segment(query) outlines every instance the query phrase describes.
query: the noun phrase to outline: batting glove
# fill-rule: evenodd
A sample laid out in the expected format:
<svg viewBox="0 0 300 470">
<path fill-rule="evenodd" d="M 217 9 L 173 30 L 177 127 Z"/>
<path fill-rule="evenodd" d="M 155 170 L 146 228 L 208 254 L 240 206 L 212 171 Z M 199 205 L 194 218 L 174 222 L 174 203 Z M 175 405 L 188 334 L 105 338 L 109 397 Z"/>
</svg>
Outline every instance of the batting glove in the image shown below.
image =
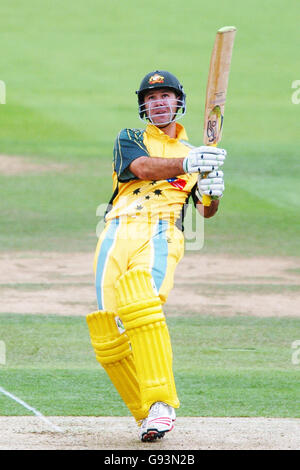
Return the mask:
<svg viewBox="0 0 300 470">
<path fill-rule="evenodd" d="M 218 199 L 222 197 L 225 188 L 223 175 L 224 177 L 223 171 L 217 170 L 219 171 L 213 171 L 207 174 L 206 178 L 203 175 L 199 174 L 197 183 L 198 195 L 200 202 L 202 202 L 203 195 L 208 195 L 215 199 Z"/>
<path fill-rule="evenodd" d="M 217 169 L 224 164 L 225 159 L 227 154 L 226 150 L 215 147 L 207 146 L 200 146 L 192 149 L 185 158 L 183 162 L 183 169 L 185 173 L 193 173 L 197 172 L 202 173 L 207 173 Z"/>
</svg>

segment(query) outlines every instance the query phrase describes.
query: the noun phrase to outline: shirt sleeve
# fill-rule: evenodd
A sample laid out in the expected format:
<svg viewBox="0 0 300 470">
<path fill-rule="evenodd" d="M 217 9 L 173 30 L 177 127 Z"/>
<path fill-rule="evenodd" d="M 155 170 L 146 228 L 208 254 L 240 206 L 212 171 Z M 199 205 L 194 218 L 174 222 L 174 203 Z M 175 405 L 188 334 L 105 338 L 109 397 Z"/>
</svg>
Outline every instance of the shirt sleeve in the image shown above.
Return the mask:
<svg viewBox="0 0 300 470">
<path fill-rule="evenodd" d="M 128 168 L 132 161 L 142 156 L 149 156 L 148 151 L 143 141 L 143 130 L 123 129 L 118 135 L 115 142 L 114 149 L 114 168 L 117 174 L 119 181 L 124 182 L 137 178 Z"/>
</svg>

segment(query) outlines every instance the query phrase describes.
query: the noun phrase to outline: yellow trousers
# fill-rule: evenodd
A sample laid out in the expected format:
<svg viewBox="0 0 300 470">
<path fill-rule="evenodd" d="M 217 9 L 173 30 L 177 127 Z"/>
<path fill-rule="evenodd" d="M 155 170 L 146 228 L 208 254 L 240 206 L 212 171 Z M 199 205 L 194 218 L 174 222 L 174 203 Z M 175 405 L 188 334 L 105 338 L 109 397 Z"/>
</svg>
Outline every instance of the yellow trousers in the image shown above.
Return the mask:
<svg viewBox="0 0 300 470">
<path fill-rule="evenodd" d="M 120 217 L 112 220 L 108 223 L 99 238 L 95 254 L 94 265 L 96 291 L 99 310 L 103 310 L 113 312 L 117 312 L 115 286 L 118 279 L 129 270 L 136 268 L 149 270 L 152 276 L 156 290 L 161 300 L 162 304 L 166 302 L 169 293 L 173 286 L 175 269 L 184 252 L 184 238 L 182 233 L 175 225 L 164 220 L 158 219 L 154 222 L 144 221 L 129 217 L 124 219 Z"/>
</svg>

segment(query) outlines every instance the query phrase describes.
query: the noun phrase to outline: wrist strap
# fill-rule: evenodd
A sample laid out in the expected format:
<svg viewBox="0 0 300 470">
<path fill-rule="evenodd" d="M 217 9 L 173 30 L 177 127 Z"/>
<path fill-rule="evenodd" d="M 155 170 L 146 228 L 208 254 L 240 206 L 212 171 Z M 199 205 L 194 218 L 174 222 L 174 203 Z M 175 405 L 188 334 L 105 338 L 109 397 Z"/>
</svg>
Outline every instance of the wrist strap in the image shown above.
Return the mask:
<svg viewBox="0 0 300 470">
<path fill-rule="evenodd" d="M 183 161 L 183 171 L 186 173 L 188 173 L 188 159 L 186 156 Z"/>
</svg>

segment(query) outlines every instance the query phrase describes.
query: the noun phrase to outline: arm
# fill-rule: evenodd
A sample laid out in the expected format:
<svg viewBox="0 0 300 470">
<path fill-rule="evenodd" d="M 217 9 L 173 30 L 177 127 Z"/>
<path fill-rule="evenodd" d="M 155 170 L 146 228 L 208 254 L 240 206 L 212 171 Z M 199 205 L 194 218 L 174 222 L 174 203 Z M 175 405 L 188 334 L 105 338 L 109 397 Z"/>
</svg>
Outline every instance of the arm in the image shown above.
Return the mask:
<svg viewBox="0 0 300 470">
<path fill-rule="evenodd" d="M 129 166 L 129 170 L 140 179 L 145 180 L 160 180 L 175 177 L 183 173 L 183 158 L 173 158 L 169 159 L 156 157 L 150 157 L 142 156 L 133 161 Z M 196 206 L 200 214 L 205 218 L 209 218 L 215 215 L 218 209 L 219 204 L 219 200 L 212 200 L 211 205 L 209 206 L 204 206 L 198 199 Z"/>
<path fill-rule="evenodd" d="M 133 161 L 129 166 L 129 170 L 138 178 L 142 180 L 162 180 L 178 176 L 184 174 L 183 167 L 183 158 L 166 158 L 141 156 Z"/>
<path fill-rule="evenodd" d="M 218 199 L 214 200 L 212 200 L 210 206 L 205 206 L 198 200 L 196 204 L 197 209 L 200 214 L 205 218 L 210 218 L 214 216 L 218 210 L 218 208 L 220 200 Z"/>
<path fill-rule="evenodd" d="M 201 147 L 193 147 L 185 158 L 168 158 L 152 157 L 144 155 L 139 156 L 131 161 L 128 168 L 130 172 L 138 178 L 144 180 L 158 180 L 172 178 L 187 173 L 207 173 L 223 165 L 226 155 L 226 150 L 213 147 L 201 146 Z"/>
</svg>

